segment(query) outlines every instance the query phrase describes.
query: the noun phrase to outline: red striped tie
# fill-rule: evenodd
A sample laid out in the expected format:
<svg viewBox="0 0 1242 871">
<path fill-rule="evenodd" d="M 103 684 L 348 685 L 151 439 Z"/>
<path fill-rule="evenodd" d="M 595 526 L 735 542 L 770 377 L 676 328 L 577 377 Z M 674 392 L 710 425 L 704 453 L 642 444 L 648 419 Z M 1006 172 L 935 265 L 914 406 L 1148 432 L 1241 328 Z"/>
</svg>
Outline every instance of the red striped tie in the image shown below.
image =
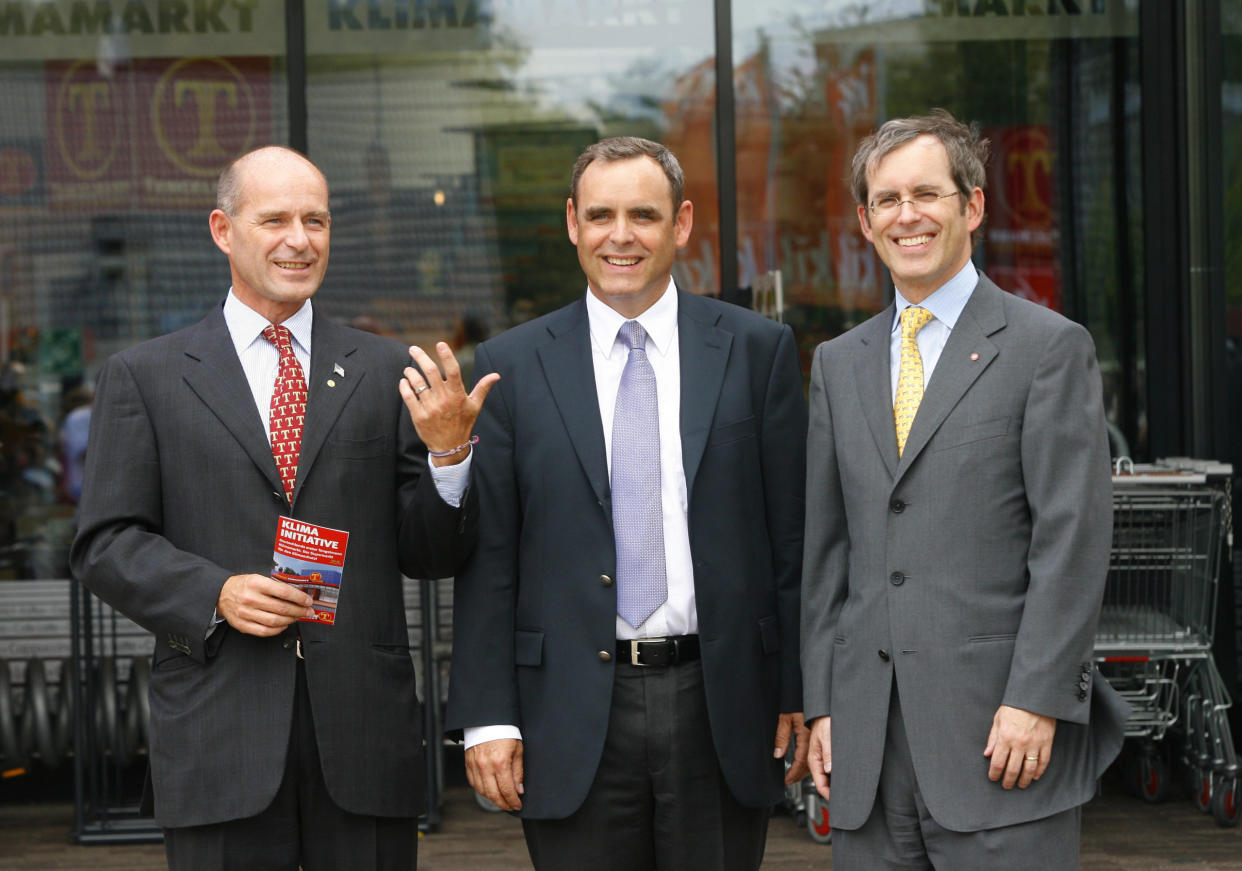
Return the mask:
<svg viewBox="0 0 1242 871">
<path fill-rule="evenodd" d="M 270 436 L 273 455 L 289 502 L 292 503 L 300 452 L 307 397 L 307 389 L 303 371 L 293 351 L 290 331 L 284 325 L 269 325 L 263 331 L 264 338 L 276 347 L 281 358 L 270 406 Z"/>
</svg>

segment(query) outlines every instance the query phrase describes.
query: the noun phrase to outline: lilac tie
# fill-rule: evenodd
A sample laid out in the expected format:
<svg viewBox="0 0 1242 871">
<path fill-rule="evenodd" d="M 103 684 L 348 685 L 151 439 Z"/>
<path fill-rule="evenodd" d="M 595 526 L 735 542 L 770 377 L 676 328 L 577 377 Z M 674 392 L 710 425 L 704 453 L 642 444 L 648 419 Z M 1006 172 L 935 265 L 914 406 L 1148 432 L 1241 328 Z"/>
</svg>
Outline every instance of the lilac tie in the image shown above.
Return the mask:
<svg viewBox="0 0 1242 871">
<path fill-rule="evenodd" d="M 619 338 L 630 348 L 617 395 L 612 432 L 611 489 L 614 532 L 617 556 L 616 576 L 619 616 L 636 629 L 668 598 L 663 531 L 659 427 L 656 382 L 654 372 L 645 352 L 646 332 L 637 321 L 627 321 L 619 331 Z"/>
</svg>

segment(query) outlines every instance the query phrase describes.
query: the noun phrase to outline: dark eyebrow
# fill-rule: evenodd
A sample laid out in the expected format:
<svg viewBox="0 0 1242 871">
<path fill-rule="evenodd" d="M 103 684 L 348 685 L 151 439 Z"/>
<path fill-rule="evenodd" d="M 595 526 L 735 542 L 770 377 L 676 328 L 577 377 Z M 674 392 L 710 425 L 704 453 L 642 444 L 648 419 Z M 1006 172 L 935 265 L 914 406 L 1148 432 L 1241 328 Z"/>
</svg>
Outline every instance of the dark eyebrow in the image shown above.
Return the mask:
<svg viewBox="0 0 1242 871">
<path fill-rule="evenodd" d="M 590 206 L 585 211 L 585 215 L 588 220 L 593 219 L 611 214 L 612 209 L 602 206 Z"/>
<path fill-rule="evenodd" d="M 661 216 L 661 212 L 657 207 L 651 206 L 639 206 L 630 210 L 631 216 L 650 220 L 658 220 Z"/>
</svg>

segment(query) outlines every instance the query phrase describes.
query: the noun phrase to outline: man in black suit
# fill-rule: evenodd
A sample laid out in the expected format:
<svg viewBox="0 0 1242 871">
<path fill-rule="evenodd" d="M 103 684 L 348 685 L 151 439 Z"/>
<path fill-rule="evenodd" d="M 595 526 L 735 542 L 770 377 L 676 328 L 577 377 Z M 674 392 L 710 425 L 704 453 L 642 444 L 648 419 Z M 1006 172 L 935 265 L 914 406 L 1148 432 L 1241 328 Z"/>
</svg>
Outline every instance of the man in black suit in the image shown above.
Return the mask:
<svg viewBox="0 0 1242 871">
<path fill-rule="evenodd" d="M 413 868 L 424 787 L 418 703 L 405 623 L 401 576 L 440 577 L 454 572 L 477 538 L 476 500 L 467 490 L 469 435 L 491 379 L 467 396 L 448 345 L 437 346 L 445 376 L 421 349 L 410 348 L 420 374 L 397 343 L 341 326 L 311 310 L 328 261 L 330 229 L 327 182 L 314 164 L 290 148 L 266 147 L 243 155 L 222 173 L 210 226 L 214 242 L 229 258 L 233 286 L 223 304 L 195 326 L 130 348 L 107 361 L 99 379 L 72 568 L 86 587 L 157 636 L 151 682 L 151 773 L 156 820 L 164 827 L 171 868 Z M 308 594 L 270 577 L 276 528 L 281 515 L 350 532 L 334 626 L 300 621 L 313 615 Z M 278 411 L 288 388 L 305 411 Z"/>
<path fill-rule="evenodd" d="M 504 376 L 479 421 L 480 443 L 473 474 L 485 511 L 479 546 L 456 580 L 453 665 L 446 725 L 466 732 L 467 773 L 474 788 L 505 810 L 520 811 L 532 859 L 538 869 L 755 869 L 762 859 L 769 810 L 782 796 L 782 763 L 792 730 L 800 732 L 791 782 L 804 774 L 797 649 L 806 411 L 792 331 L 744 309 L 679 291 L 670 278 L 674 255 L 689 240 L 693 216 L 676 159 L 665 147 L 637 138 L 603 140 L 582 153 L 574 169 L 566 223 L 589 285 L 583 299 L 478 346 L 474 371 Z"/>
</svg>

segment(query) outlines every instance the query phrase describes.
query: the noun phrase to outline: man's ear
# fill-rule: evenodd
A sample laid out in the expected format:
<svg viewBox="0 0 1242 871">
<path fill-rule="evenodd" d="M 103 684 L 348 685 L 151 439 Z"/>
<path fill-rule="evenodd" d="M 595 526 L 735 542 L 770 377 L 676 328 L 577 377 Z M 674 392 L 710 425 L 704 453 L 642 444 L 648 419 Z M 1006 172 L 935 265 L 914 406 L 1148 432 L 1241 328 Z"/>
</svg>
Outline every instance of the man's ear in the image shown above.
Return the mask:
<svg viewBox="0 0 1242 871">
<path fill-rule="evenodd" d="M 578 232 L 576 218 L 576 211 L 572 197 L 567 199 L 566 210 L 566 216 L 568 236 L 572 244 L 576 246 L 578 243 Z"/>
<path fill-rule="evenodd" d="M 966 201 L 966 210 L 969 231 L 973 233 L 981 225 L 985 212 L 985 199 L 984 192 L 979 188 L 974 188 L 970 195 Z"/>
<path fill-rule="evenodd" d="M 875 244 L 872 236 L 870 220 L 867 207 L 864 205 L 857 205 L 857 212 L 862 233 L 869 243 Z"/>
<path fill-rule="evenodd" d="M 688 243 L 691 235 L 693 223 L 693 206 L 691 200 L 684 200 L 678 208 L 675 218 L 675 242 L 677 248 L 684 248 Z"/>
<path fill-rule="evenodd" d="M 220 209 L 214 209 L 209 216 L 209 225 L 213 241 L 221 251 L 227 255 L 231 254 L 231 247 L 229 239 L 229 232 L 231 228 L 231 221 L 228 215 Z"/>
</svg>

